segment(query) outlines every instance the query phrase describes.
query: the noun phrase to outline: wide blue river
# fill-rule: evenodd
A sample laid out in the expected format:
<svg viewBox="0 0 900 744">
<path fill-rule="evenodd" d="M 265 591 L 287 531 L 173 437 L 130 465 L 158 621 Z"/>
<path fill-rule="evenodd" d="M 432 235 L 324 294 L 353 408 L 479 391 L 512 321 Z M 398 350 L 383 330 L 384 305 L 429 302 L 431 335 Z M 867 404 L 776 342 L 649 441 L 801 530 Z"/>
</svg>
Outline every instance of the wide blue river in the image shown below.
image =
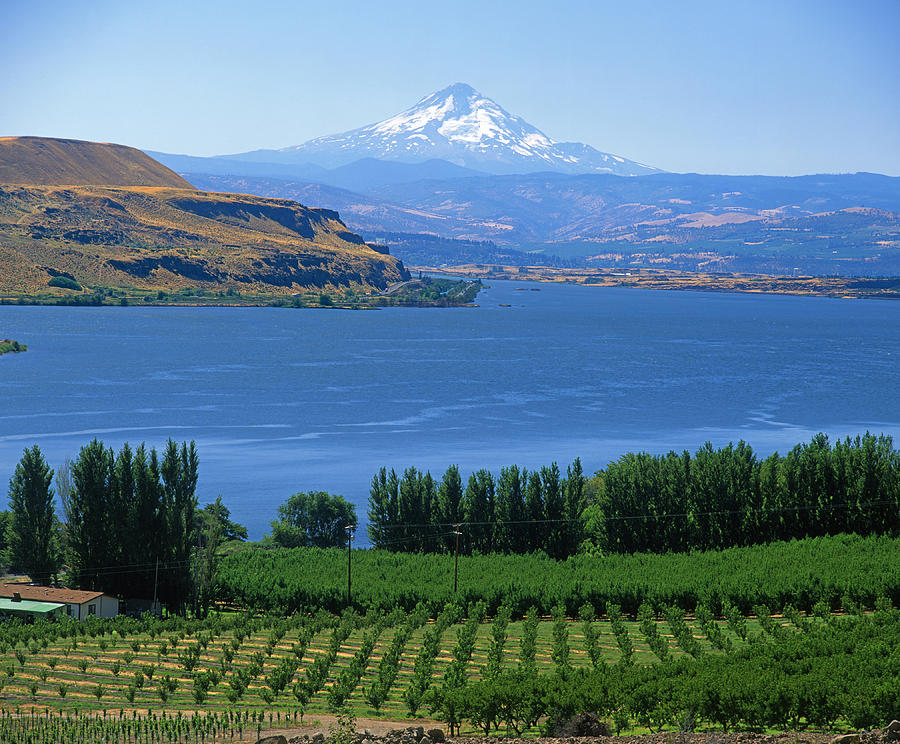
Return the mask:
<svg viewBox="0 0 900 744">
<path fill-rule="evenodd" d="M 25 447 L 38 443 L 54 468 L 95 436 L 117 448 L 125 441 L 162 447 L 168 437 L 197 441 L 201 460 L 199 499 L 204 504 L 219 495 L 256 539 L 267 530 L 279 504 L 295 491 L 321 489 L 346 496 L 364 519 L 370 479 L 380 466 L 429 468 L 437 478 L 453 462 L 465 472 L 515 463 L 531 467 L 580 457 L 589 472 L 631 450 L 663 452 L 745 439 L 761 454 L 785 450 L 821 430 L 833 437 L 873 431 L 900 437 L 898 361 L 900 354 L 900 304 L 878 301 L 609 289 L 494 281 L 479 297 L 477 309 L 393 309 L 369 311 L 209 308 L 100 308 L 0 307 L 0 334 L 29 344 L 27 353 L 0 357 L 0 482 L 6 483 Z"/>
</svg>

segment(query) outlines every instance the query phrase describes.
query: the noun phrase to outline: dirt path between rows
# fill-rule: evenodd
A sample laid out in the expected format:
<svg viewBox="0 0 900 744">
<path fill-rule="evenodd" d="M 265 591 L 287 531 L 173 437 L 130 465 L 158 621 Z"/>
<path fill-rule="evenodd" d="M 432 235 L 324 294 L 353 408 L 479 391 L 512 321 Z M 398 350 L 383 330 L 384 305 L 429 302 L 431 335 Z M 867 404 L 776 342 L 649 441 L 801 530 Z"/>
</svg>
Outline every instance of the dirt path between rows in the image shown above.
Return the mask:
<svg viewBox="0 0 900 744">
<path fill-rule="evenodd" d="M 834 733 L 808 732 L 789 732 L 774 734 L 765 734 L 745 732 L 726 733 L 718 731 L 684 734 L 671 731 L 652 734 L 599 737 L 535 738 L 492 736 L 487 738 L 468 731 L 457 737 L 447 738 L 447 744 L 831 744 L 840 734 Z M 376 737 L 382 737 L 391 731 L 419 725 L 426 730 L 432 728 L 445 728 L 441 722 L 427 719 L 411 719 L 407 721 L 393 721 L 359 718 L 356 728 L 359 733 L 366 732 Z M 332 715 L 314 716 L 315 723 L 287 728 L 262 731 L 262 738 L 283 735 L 289 742 L 296 737 L 311 737 L 318 733 L 328 736 L 338 720 Z M 861 732 L 856 742 L 844 741 L 839 744 L 897 744 L 900 739 L 887 735 L 883 731 Z M 258 740 L 252 735 L 244 741 L 253 744 Z"/>
<path fill-rule="evenodd" d="M 613 736 L 609 737 L 570 737 L 566 738 L 502 737 L 495 734 L 488 738 L 469 732 L 453 738 L 447 737 L 447 744 L 828 744 L 838 735 L 812 732 L 795 732 L 775 734 L 709 732 L 681 734 L 669 731 L 655 734 Z M 263 730 L 261 738 L 282 735 L 288 740 L 304 736 L 312 737 L 319 732 L 328 737 L 333 727 L 337 727 L 337 718 L 329 715 L 316 715 L 311 717 L 312 723 L 296 726 Z M 407 722 L 358 718 L 356 728 L 359 733 L 368 732 L 377 737 L 382 737 L 390 731 L 415 726 L 426 728 L 446 728 L 443 722 L 426 719 L 411 719 Z M 249 744 L 254 744 L 257 740 L 255 733 L 244 740 Z"/>
<path fill-rule="evenodd" d="M 264 729 L 261 734 L 262 738 L 281 735 L 289 740 L 295 737 L 302 736 L 313 737 L 316 733 L 321 733 L 328 737 L 332 730 L 337 728 L 338 722 L 336 717 L 328 714 L 310 714 L 308 718 L 309 722 L 304 722 L 303 726 L 293 725 L 281 728 Z M 378 719 L 356 718 L 356 730 L 361 733 L 368 732 L 377 737 L 381 737 L 393 730 L 402 729 L 412 726 L 421 726 L 426 729 L 435 728 L 445 729 L 445 723 L 430 719 L 409 719 L 409 721 L 401 721 Z M 257 739 L 255 733 L 242 741 L 255 743 Z"/>
</svg>

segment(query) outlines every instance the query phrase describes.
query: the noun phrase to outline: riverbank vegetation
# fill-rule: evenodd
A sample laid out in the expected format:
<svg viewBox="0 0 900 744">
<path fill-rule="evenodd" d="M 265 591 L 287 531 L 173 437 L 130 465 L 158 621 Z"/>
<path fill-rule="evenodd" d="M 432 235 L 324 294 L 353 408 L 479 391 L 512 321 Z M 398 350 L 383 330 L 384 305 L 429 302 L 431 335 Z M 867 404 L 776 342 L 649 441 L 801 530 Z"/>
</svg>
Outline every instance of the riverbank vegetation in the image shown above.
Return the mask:
<svg viewBox="0 0 900 744">
<path fill-rule="evenodd" d="M 27 345 L 11 339 L 2 339 L 0 342 L 0 355 L 8 353 L 19 353 L 27 351 Z"/>
<path fill-rule="evenodd" d="M 453 279 L 421 277 L 415 280 L 400 282 L 383 291 L 367 288 L 314 288 L 289 295 L 230 287 L 221 289 L 210 289 L 198 285 L 174 290 L 149 290 L 135 287 L 111 287 L 111 286 L 95 285 L 82 287 L 78 284 L 77 291 L 59 292 L 5 293 L 0 297 L 0 304 L 84 307 L 83 306 L 235 306 L 235 307 L 331 308 L 331 309 L 374 309 L 383 307 L 455 307 L 473 304 L 483 285 L 477 280 L 452 280 Z M 76 290 L 76 286 L 63 287 L 68 290 Z"/>
</svg>

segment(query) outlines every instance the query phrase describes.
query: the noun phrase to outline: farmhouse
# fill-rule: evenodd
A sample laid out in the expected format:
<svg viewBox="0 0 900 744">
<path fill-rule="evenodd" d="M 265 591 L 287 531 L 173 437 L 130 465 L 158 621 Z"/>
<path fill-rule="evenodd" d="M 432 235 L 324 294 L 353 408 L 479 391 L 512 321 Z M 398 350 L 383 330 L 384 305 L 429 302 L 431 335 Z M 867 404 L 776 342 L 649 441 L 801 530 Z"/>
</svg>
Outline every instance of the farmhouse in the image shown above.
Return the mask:
<svg viewBox="0 0 900 744">
<path fill-rule="evenodd" d="M 65 606 L 61 613 L 79 620 L 84 620 L 92 616 L 107 618 L 113 617 L 119 614 L 119 600 L 115 597 L 94 591 L 75 590 L 64 588 L 35 586 L 26 584 L 0 583 L 0 599 L 12 600 L 2 604 L 6 607 L 10 607 L 16 602 L 55 604 Z"/>
</svg>

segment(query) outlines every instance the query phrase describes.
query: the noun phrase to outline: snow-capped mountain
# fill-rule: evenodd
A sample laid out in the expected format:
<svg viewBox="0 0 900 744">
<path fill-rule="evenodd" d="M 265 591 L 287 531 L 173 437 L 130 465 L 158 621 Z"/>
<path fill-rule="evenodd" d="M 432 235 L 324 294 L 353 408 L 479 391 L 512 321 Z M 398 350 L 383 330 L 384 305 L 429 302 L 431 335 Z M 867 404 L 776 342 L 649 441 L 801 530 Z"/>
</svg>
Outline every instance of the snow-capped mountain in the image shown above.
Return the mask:
<svg viewBox="0 0 900 744">
<path fill-rule="evenodd" d="M 619 175 L 640 175 L 654 172 L 658 169 L 599 151 L 585 144 L 556 142 L 520 117 L 510 114 L 494 101 L 463 83 L 457 83 L 424 98 L 407 110 L 383 121 L 343 133 L 317 138 L 300 145 L 279 150 L 256 151 L 237 157 L 272 162 L 309 163 L 327 168 L 335 168 L 366 158 L 405 163 L 418 163 L 437 159 L 489 173 L 523 173 L 541 171 L 556 171 L 570 173 L 611 173 Z"/>
</svg>

